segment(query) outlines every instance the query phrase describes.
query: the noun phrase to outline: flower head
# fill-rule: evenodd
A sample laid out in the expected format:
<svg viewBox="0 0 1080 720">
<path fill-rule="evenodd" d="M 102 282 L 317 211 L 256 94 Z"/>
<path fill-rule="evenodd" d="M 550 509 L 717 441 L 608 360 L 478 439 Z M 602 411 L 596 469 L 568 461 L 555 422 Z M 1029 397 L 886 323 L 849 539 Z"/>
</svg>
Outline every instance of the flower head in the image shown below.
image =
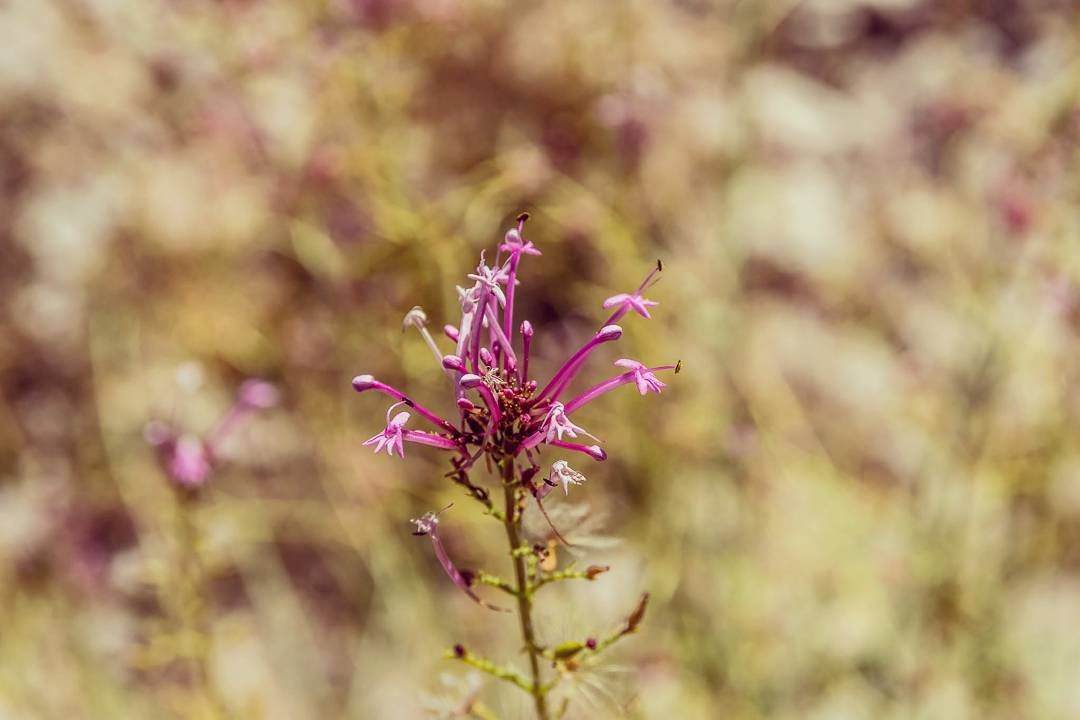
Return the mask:
<svg viewBox="0 0 1080 720">
<path fill-rule="evenodd" d="M 658 260 L 656 266 L 642 282 L 633 293 L 622 293 L 611 296 L 604 301 L 603 305 L 605 309 L 613 307 L 617 308 L 611 317 L 607 320 L 606 324 L 610 324 L 616 321 L 628 312 L 632 310 L 642 317 L 647 319 L 651 318 L 648 308 L 658 306 L 658 302 L 644 298 L 642 293 L 649 288 L 659 280 L 658 276 L 664 265 Z"/>
<path fill-rule="evenodd" d="M 582 434 L 599 441 L 595 436 L 576 425 L 567 417 L 564 406 L 561 402 L 554 401 L 541 423 L 541 430 L 547 442 L 551 442 L 557 438 L 561 441 L 564 434 L 574 438 Z"/>
<path fill-rule="evenodd" d="M 633 379 L 642 397 L 650 391 L 658 393 L 667 385 L 657 378 L 649 368 L 640 362 L 624 358 L 615 361 L 615 366 L 625 367 L 633 373 Z"/>
<path fill-rule="evenodd" d="M 363 446 L 374 445 L 376 455 L 385 448 L 388 455 L 392 456 L 395 449 L 400 457 L 404 458 L 403 442 L 404 438 L 404 426 L 410 417 L 410 413 L 403 411 L 391 418 L 390 414 L 394 409 L 403 403 L 399 402 L 391 406 L 387 412 L 387 424 L 383 431 L 373 436 L 364 442 Z"/>
<path fill-rule="evenodd" d="M 524 240 L 519 230 L 515 228 L 510 230 L 505 234 L 504 241 L 499 247 L 499 250 L 510 253 L 511 257 L 523 255 L 529 255 L 540 256 L 542 253 L 535 247 L 531 241 Z"/>
<path fill-rule="evenodd" d="M 556 486 L 561 482 L 564 489 L 564 494 L 568 494 L 568 489 L 571 484 L 578 485 L 582 484 L 586 478 L 580 473 L 572 469 L 566 461 L 562 460 L 553 462 L 547 481 L 550 486 Z"/>
<path fill-rule="evenodd" d="M 481 261 L 475 272 L 466 276 L 476 281 L 474 292 L 478 291 L 482 288 L 496 296 L 500 305 L 506 305 L 506 297 L 501 286 L 508 282 L 508 269 L 504 266 L 491 267 L 486 264 L 481 252 Z"/>
</svg>

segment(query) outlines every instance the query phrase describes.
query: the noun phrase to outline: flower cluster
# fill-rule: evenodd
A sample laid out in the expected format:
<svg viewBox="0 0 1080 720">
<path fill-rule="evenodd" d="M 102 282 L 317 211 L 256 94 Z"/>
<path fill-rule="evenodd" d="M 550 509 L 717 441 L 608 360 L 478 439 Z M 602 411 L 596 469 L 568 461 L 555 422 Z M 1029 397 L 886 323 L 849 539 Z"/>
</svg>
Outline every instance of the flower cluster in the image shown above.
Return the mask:
<svg viewBox="0 0 1080 720">
<path fill-rule="evenodd" d="M 607 459 L 599 445 L 568 441 L 585 437 L 599 443 L 599 438 L 573 422 L 570 416 L 595 399 L 625 383 L 634 383 L 640 393 L 659 392 L 666 386 L 654 374 L 659 371 L 678 369 L 676 365 L 647 366 L 633 359 L 618 359 L 614 365 L 628 369 L 564 402 L 561 398 L 593 352 L 601 345 L 620 339 L 622 328 L 614 323 L 631 310 L 647 319 L 656 303 L 641 294 L 659 279 L 660 262 L 633 293 L 615 294 L 603 303 L 604 308 L 617 308 L 604 324 L 556 370 L 542 389 L 530 375 L 529 359 L 534 335 L 533 325 L 525 319 L 515 331 L 514 305 L 519 265 L 523 255 L 541 255 L 533 243 L 522 238 L 525 215 L 520 217 L 518 227 L 507 232 L 493 266 L 486 264 L 483 254 L 475 272 L 466 276 L 474 281 L 472 287 L 457 289 L 461 308 L 461 322 L 444 327 L 445 333 L 456 345 L 454 353 L 443 355 L 427 328 L 428 317 L 419 306 L 405 316 L 404 327 L 417 327 L 453 384 L 459 416 L 452 422 L 425 407 L 409 396 L 367 374 L 356 376 L 351 383 L 357 392 L 372 390 L 384 393 L 397 401 L 387 413 L 386 428 L 363 444 L 404 457 L 404 442 L 414 442 L 459 454 L 469 467 L 484 453 L 496 460 L 506 457 L 523 457 L 535 468 L 538 448 L 545 445 L 582 453 L 597 461 Z M 435 432 L 406 429 L 411 413 L 404 411 L 391 417 L 392 410 L 402 404 L 431 423 Z M 515 349 L 515 335 L 521 333 L 520 355 Z"/>
<path fill-rule="evenodd" d="M 389 396 L 394 402 L 386 413 L 386 426 L 363 444 L 403 457 L 408 442 L 432 447 L 452 453 L 450 478 L 462 486 L 506 526 L 516 573 L 516 585 L 488 574 L 459 570 L 450 559 L 438 536 L 438 514 L 430 512 L 415 520 L 416 534 L 430 538 L 441 565 L 451 580 L 476 602 L 497 610 L 474 594 L 473 585 L 480 581 L 517 597 L 524 638 L 533 665 L 533 680 L 517 682 L 536 697 L 540 717 L 546 688 L 541 682 L 536 659 L 546 652 L 535 640 L 529 616 L 533 592 L 549 581 L 579 577 L 592 581 L 600 572 L 560 571 L 545 577 L 539 575 L 546 565 L 541 552 L 521 543 L 520 530 L 525 498 L 532 497 L 546 519 L 542 501 L 551 489 L 561 485 L 565 493 L 586 479 L 564 459 L 555 460 L 546 475 L 541 475 L 540 452 L 544 448 L 580 453 L 597 462 L 608 458 L 599 438 L 575 422 L 573 415 L 597 398 L 623 385 L 632 383 L 640 394 L 659 393 L 666 385 L 655 376 L 659 371 L 680 371 L 679 363 L 651 367 L 630 358 L 614 362 L 623 371 L 569 398 L 567 391 L 598 347 L 619 340 L 623 331 L 617 322 L 632 311 L 646 320 L 657 303 L 642 295 L 658 280 L 663 268 L 660 262 L 633 292 L 614 295 L 602 303 L 613 314 L 541 384 L 531 375 L 530 359 L 536 334 L 530 320 L 515 321 L 515 297 L 522 258 L 541 255 L 540 250 L 522 236 L 527 215 L 522 215 L 500 245 L 490 266 L 482 253 L 475 271 L 467 275 L 472 285 L 456 288 L 461 310 L 460 322 L 442 329 L 455 348 L 445 355 L 429 331 L 427 314 L 418 306 L 407 312 L 402 326 L 416 328 L 450 380 L 456 415 L 446 419 L 401 391 L 367 374 L 357 375 L 351 383 L 356 392 L 375 391 Z M 507 502 L 504 510 L 495 509 L 488 489 L 474 483 L 469 474 L 481 457 L 500 470 Z M 492 672 L 473 656 L 462 650 L 452 655 Z M 406 427 L 415 413 L 430 426 L 424 430 Z M 525 564 L 533 562 L 533 580 L 526 576 Z M 599 651 L 582 644 L 583 652 Z"/>
</svg>

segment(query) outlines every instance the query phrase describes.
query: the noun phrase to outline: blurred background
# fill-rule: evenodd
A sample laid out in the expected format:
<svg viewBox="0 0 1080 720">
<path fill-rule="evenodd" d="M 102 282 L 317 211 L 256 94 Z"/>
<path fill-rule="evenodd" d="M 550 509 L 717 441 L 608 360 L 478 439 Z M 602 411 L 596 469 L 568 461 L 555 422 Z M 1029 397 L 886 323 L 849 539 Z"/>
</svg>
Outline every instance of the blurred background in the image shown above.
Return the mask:
<svg viewBox="0 0 1080 720">
<path fill-rule="evenodd" d="M 581 412 L 580 423 L 607 441 L 606 464 L 570 459 L 590 480 L 551 504 L 570 532 L 593 537 L 578 561 L 613 565 L 597 582 L 544 589 L 539 605 L 543 642 L 601 634 L 624 618 L 644 589 L 653 597 L 643 628 L 603 664 L 564 682 L 573 718 L 1080 718 L 1080 369 L 1080 30 L 1071 0 L 553 1 L 430 0 L 2 0 L 0 21 L 0 719 L 212 717 L 184 655 L 199 654 L 220 715 L 275 719 L 459 717 L 475 695 L 499 718 L 531 718 L 522 697 L 439 656 L 453 642 L 523 667 L 515 620 L 478 609 L 449 582 L 408 519 L 452 501 L 441 532 L 460 564 L 507 573 L 500 532 L 443 477 L 445 456 L 412 446 L 405 461 L 374 456 L 359 443 L 383 428 L 386 399 L 351 392 L 351 376 L 367 371 L 444 411 L 452 405 L 444 378 L 417 334 L 400 330 L 403 313 L 420 303 L 436 328 L 458 319 L 455 287 L 524 209 L 542 257 L 525 259 L 518 308 L 538 329 L 536 368 L 548 372 L 605 318 L 602 299 L 632 289 L 660 257 L 666 265 L 652 321 L 628 316 L 620 345 L 600 351 L 579 384 L 609 376 L 618 357 L 685 366 L 662 396 L 640 397 L 628 387 Z M 178 503 L 142 434 L 153 418 L 206 433 L 248 376 L 274 381 L 282 400 L 227 440 L 220 469 L 199 503 Z M 173 622 L 196 594 L 206 643 Z M 183 537 L 194 537 L 201 593 L 186 580 Z"/>
</svg>

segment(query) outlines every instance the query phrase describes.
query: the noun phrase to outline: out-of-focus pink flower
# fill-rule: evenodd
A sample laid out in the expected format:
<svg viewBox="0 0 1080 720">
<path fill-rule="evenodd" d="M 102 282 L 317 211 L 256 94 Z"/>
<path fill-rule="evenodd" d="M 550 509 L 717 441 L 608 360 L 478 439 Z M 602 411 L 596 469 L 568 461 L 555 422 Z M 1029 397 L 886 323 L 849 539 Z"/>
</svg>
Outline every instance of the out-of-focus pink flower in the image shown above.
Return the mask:
<svg viewBox="0 0 1080 720">
<path fill-rule="evenodd" d="M 183 432 L 163 421 L 152 421 L 145 426 L 144 438 L 157 452 L 160 464 L 168 477 L 178 486 L 190 490 L 201 488 L 208 482 L 214 471 L 217 451 L 223 441 L 234 432 L 255 412 L 271 408 L 277 404 L 279 397 L 277 387 L 265 381 L 250 378 L 240 385 L 233 403 L 211 430 L 202 437 L 188 432 Z"/>
<path fill-rule="evenodd" d="M 658 276 L 662 269 L 662 264 L 658 261 L 657 266 L 646 277 L 633 293 L 622 293 L 611 296 L 604 301 L 603 305 L 605 309 L 613 307 L 617 308 L 604 324 L 608 325 L 617 322 L 623 315 L 632 310 L 642 317 L 647 319 L 651 318 L 648 308 L 658 306 L 658 302 L 644 298 L 642 293 L 660 280 Z"/>
</svg>

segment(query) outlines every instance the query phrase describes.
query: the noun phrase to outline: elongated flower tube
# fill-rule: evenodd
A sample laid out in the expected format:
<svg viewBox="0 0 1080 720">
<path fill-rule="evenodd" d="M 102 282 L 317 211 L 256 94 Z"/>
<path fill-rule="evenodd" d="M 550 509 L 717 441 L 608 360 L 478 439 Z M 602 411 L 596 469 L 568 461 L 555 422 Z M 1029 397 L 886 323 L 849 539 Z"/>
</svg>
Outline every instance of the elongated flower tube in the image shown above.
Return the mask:
<svg viewBox="0 0 1080 720">
<path fill-rule="evenodd" d="M 534 333 L 533 325 L 527 320 L 524 320 L 521 325 L 520 330 L 523 340 L 523 345 L 521 371 L 519 378 L 520 383 L 528 380 L 529 361 L 531 344 Z"/>
<path fill-rule="evenodd" d="M 596 445 L 587 446 L 580 444 L 567 442 L 555 439 L 546 443 L 552 446 L 583 453 L 597 461 L 603 461 L 607 459 L 607 454 L 600 446 Z"/>
<path fill-rule="evenodd" d="M 471 588 L 470 583 L 466 577 L 455 565 L 450 558 L 438 535 L 439 518 L 437 513 L 429 511 L 420 517 L 411 520 L 417 529 L 412 533 L 416 536 L 428 536 L 431 540 L 432 546 L 439 562 L 449 577 L 470 599 L 484 607 L 494 611 L 503 612 L 508 612 L 508 609 L 491 604 L 476 595 Z"/>
<path fill-rule="evenodd" d="M 238 389 L 235 402 L 203 440 L 211 454 L 233 432 L 237 429 L 254 413 L 274 407 L 278 400 L 278 390 L 271 384 L 262 380 L 250 379 L 243 382 Z"/>
<path fill-rule="evenodd" d="M 595 348 L 604 343 L 619 339 L 622 334 L 622 329 L 617 325 L 606 325 L 599 331 L 574 354 L 563 365 L 539 394 L 537 399 L 543 399 L 550 396 L 550 400 L 556 400 L 562 391 L 574 378 L 587 357 Z"/>
<path fill-rule="evenodd" d="M 511 343 L 507 335 L 499 325 L 494 310 L 489 304 L 486 311 L 489 326 L 497 344 L 497 348 L 502 354 L 502 356 L 516 363 L 516 356 Z"/>
<path fill-rule="evenodd" d="M 606 320 L 605 325 L 615 323 L 627 313 L 632 310 L 642 317 L 648 319 L 652 318 L 647 308 L 656 306 L 660 303 L 642 297 L 643 292 L 659 281 L 659 277 L 654 278 L 663 270 L 663 264 L 658 260 L 656 266 L 646 277 L 633 293 L 623 293 L 612 296 L 606 299 L 603 304 L 604 308 L 616 307 L 615 312 Z"/>
<path fill-rule="evenodd" d="M 499 250 L 508 252 L 510 256 L 508 264 L 507 298 L 504 310 L 504 335 L 508 337 L 512 334 L 516 277 L 519 264 L 522 255 L 531 255 L 538 256 L 542 253 L 535 247 L 531 241 L 525 241 L 522 236 L 524 224 L 528 219 L 528 213 L 524 213 L 518 216 L 518 227 L 507 232 L 504 238 L 504 242 L 499 246 Z"/>
<path fill-rule="evenodd" d="M 589 402 L 606 393 L 620 386 L 631 382 L 635 383 L 641 395 L 645 395 L 650 391 L 659 393 L 666 384 L 658 380 L 653 373 L 664 370 L 678 370 L 679 365 L 667 365 L 648 368 L 642 364 L 632 360 L 623 359 L 616 361 L 616 365 L 632 368 L 627 372 L 616 376 L 591 387 L 564 405 L 566 414 L 571 414 Z"/>
<path fill-rule="evenodd" d="M 404 393 L 388 385 L 377 380 L 371 375 L 365 374 L 353 377 L 352 386 L 358 392 L 363 392 L 369 390 L 376 390 L 384 393 L 405 404 L 430 421 L 451 433 L 457 433 L 456 428 L 449 422 L 420 404 L 415 402 Z"/>
<path fill-rule="evenodd" d="M 426 345 L 435 357 L 437 361 L 441 363 L 443 355 L 431 334 L 426 327 L 428 323 L 428 318 L 423 309 L 419 306 L 415 306 L 403 317 L 402 328 L 403 332 L 409 327 L 415 327 L 419 332 Z M 453 379 L 453 374 L 444 367 L 444 372 L 449 378 Z"/>
</svg>

